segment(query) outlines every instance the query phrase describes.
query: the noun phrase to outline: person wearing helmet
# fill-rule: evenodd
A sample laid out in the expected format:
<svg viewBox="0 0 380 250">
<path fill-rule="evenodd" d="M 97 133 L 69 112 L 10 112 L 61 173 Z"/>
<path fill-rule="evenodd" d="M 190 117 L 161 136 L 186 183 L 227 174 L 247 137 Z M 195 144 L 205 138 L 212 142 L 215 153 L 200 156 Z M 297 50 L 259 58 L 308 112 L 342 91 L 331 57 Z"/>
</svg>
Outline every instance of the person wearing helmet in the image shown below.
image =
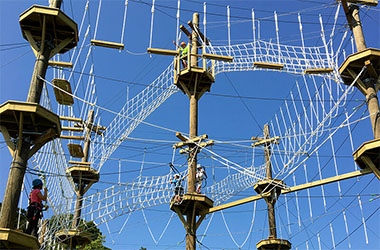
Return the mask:
<svg viewBox="0 0 380 250">
<path fill-rule="evenodd" d="M 42 218 L 42 212 L 43 208 L 42 201 L 46 201 L 47 199 L 47 189 L 45 186 L 44 190 L 44 194 L 41 193 L 41 189 L 43 188 L 43 184 L 41 180 L 40 179 L 36 179 L 32 181 L 33 190 L 31 192 L 29 196 L 29 207 L 28 205 L 26 216 L 27 214 L 28 225 L 26 230 L 25 233 L 38 237 L 38 223 L 40 218 Z"/>
<path fill-rule="evenodd" d="M 181 175 L 177 173 L 178 174 L 174 174 L 173 178 L 174 179 L 170 178 L 170 183 L 174 185 L 175 189 L 174 190 L 174 194 L 173 201 L 178 204 L 180 202 L 181 202 L 183 194 L 184 194 L 184 189 L 182 185 L 182 182 L 183 180 L 187 175 L 181 178 Z"/>
<path fill-rule="evenodd" d="M 201 189 L 202 185 L 204 179 L 207 179 L 207 175 L 203 167 L 199 164 L 197 164 L 196 177 L 196 191 L 199 195 L 201 193 Z"/>
<path fill-rule="evenodd" d="M 175 41 L 172 42 L 180 49 L 180 55 L 181 61 L 183 68 L 187 68 L 187 56 L 189 49 L 189 45 L 185 45 L 187 44 L 185 42 L 181 42 L 180 46 L 175 43 Z"/>
</svg>

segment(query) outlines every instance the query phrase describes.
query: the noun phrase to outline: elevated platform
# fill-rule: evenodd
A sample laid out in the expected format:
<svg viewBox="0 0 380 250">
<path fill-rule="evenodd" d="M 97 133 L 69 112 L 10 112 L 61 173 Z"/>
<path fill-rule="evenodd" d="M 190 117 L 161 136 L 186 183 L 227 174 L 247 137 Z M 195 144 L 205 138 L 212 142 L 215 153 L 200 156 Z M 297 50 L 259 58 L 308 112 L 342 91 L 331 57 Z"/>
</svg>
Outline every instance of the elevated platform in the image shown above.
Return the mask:
<svg viewBox="0 0 380 250">
<path fill-rule="evenodd" d="M 23 134 L 29 134 L 35 140 L 42 134 L 44 134 L 48 129 L 53 129 L 55 133 L 55 137 L 60 136 L 61 128 L 59 116 L 50 111 L 38 104 L 34 103 L 14 101 L 8 101 L 0 106 L 0 125 L 6 127 L 11 138 L 17 138 L 19 133 L 19 127 L 22 121 L 22 128 Z M 20 116 L 22 116 L 21 120 Z"/>
<path fill-rule="evenodd" d="M 281 239 L 277 239 L 273 238 L 275 239 L 266 239 L 262 240 L 256 244 L 257 249 L 260 250 L 287 250 L 291 249 L 291 243 L 287 240 Z"/>
<path fill-rule="evenodd" d="M 40 248 L 40 246 L 36 237 L 14 230 L 6 228 L 0 228 L 0 249 L 31 249 L 35 250 Z"/>
<path fill-rule="evenodd" d="M 281 191 L 285 185 L 285 184 L 282 180 L 276 179 L 265 179 L 257 182 L 254 186 L 254 190 L 259 194 L 260 194 L 271 191 L 271 190 L 275 190 L 275 191 L 279 196 L 281 193 Z"/>
<path fill-rule="evenodd" d="M 88 166 L 82 165 L 76 165 L 70 167 L 66 169 L 66 174 L 70 175 L 73 179 L 74 183 L 78 183 L 81 182 L 86 185 L 96 183 L 99 179 L 99 172 L 94 169 Z"/>
<path fill-rule="evenodd" d="M 365 142 L 353 153 L 354 159 L 358 166 L 362 169 L 368 168 L 369 167 L 367 163 L 367 161 L 373 162 L 371 163 L 378 168 L 380 167 L 380 139 L 376 139 L 369 141 Z"/>
<path fill-rule="evenodd" d="M 198 99 L 207 91 L 210 91 L 211 85 L 215 82 L 215 78 L 211 72 L 200 67 L 189 67 L 179 71 L 174 77 L 174 84 L 185 94 L 189 96 L 195 92 Z"/>
<path fill-rule="evenodd" d="M 192 213 L 193 206 L 195 206 L 195 215 L 197 216 L 201 215 L 201 211 L 207 210 L 212 207 L 213 207 L 213 201 L 206 196 L 201 194 L 193 193 L 188 193 L 183 195 L 181 203 L 177 204 L 173 202 L 170 205 L 170 209 L 175 212 L 179 211 L 181 214 L 185 215 L 191 213 Z"/>
<path fill-rule="evenodd" d="M 61 230 L 57 232 L 55 236 L 64 244 L 74 247 L 77 246 L 83 246 L 91 242 L 91 234 L 87 232 L 82 232 L 79 230 L 75 229 L 72 229 L 68 230 Z"/>
<path fill-rule="evenodd" d="M 19 21 L 23 36 L 31 45 L 35 53 L 40 50 L 44 43 L 40 43 L 47 38 L 52 39 L 52 41 L 56 46 L 52 51 L 49 58 L 53 57 L 55 54 L 59 53 L 63 54 L 76 46 L 78 41 L 78 31 L 77 24 L 63 12 L 59 9 L 44 6 L 34 5 L 20 15 Z"/>
<path fill-rule="evenodd" d="M 368 48 L 366 49 L 348 56 L 341 66 L 339 67 L 339 71 L 343 80 L 346 85 L 351 85 L 351 84 L 360 72 L 364 65 L 367 69 L 358 80 L 354 85 L 364 94 L 366 94 L 365 88 L 365 84 L 363 82 L 364 79 L 372 78 L 377 79 L 380 73 L 380 49 Z"/>
</svg>

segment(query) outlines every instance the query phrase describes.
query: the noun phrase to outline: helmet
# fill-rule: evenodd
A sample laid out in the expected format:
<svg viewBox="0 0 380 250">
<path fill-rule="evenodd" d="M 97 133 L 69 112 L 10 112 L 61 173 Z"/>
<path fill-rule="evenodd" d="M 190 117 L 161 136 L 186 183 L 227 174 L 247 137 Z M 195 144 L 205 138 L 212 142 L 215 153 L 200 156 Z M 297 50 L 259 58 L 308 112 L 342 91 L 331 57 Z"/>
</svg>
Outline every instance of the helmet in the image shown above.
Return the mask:
<svg viewBox="0 0 380 250">
<path fill-rule="evenodd" d="M 199 164 L 197 164 L 197 168 L 199 169 L 203 167 Z"/>
<path fill-rule="evenodd" d="M 179 178 L 181 176 L 179 174 L 175 174 L 174 176 L 175 178 Z"/>
<path fill-rule="evenodd" d="M 40 179 L 34 179 L 32 182 L 33 187 L 39 186 L 44 184 L 42 182 Z"/>
<path fill-rule="evenodd" d="M 187 44 L 185 42 L 180 42 L 182 43 L 179 45 L 183 46 Z"/>
</svg>

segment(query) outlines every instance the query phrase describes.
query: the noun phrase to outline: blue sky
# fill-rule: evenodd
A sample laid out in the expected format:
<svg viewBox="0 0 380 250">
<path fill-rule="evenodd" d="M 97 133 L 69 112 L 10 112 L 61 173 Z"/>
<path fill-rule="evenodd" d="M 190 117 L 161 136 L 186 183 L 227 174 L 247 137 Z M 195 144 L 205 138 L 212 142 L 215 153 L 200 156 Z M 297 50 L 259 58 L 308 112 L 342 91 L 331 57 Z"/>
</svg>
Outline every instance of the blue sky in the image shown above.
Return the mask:
<svg viewBox="0 0 380 250">
<path fill-rule="evenodd" d="M 150 56 L 146 52 L 150 42 L 154 48 L 175 49 L 172 43 L 176 35 L 176 0 L 156 0 L 152 40 L 150 41 L 151 0 L 135 1 L 129 0 L 124 36 L 125 50 L 120 51 L 96 47 L 88 63 L 94 65 L 97 105 L 118 112 L 128 98 L 132 98 L 157 77 L 172 61 L 171 57 L 154 55 Z M 369 203 L 370 194 L 379 193 L 379 182 L 371 175 L 352 181 L 340 182 L 345 197 L 340 199 L 336 184 L 326 185 L 327 211 L 323 212 L 324 208 L 319 189 L 313 189 L 308 193 L 304 191 L 288 197 L 291 202 L 290 215 L 293 219 L 290 224 L 286 221 L 285 203 L 282 196 L 278 204 L 278 210 L 283 209 L 277 220 L 283 238 L 288 239 L 299 249 L 318 249 L 317 231 L 321 230 L 322 249 L 332 249 L 331 226 L 337 243 L 346 236 L 343 212 L 346 207 L 352 249 L 376 249 L 380 245 L 379 226 L 379 200 Z M 263 125 L 273 120 L 295 86 L 295 81 L 303 82 L 301 76 L 277 72 L 256 71 L 224 73 L 217 76 L 210 93 L 206 93 L 199 102 L 199 134 L 208 134 L 209 138 L 221 141 L 237 141 L 248 140 L 253 136 L 261 136 Z M 297 17 L 297 12 L 302 12 L 303 27 L 307 46 L 321 46 L 319 16 L 321 12 L 326 31 L 332 27 L 336 8 L 332 7 L 335 1 L 207 1 L 207 35 L 214 45 L 228 45 L 226 6 L 230 4 L 231 18 L 231 45 L 252 42 L 252 30 L 251 9 L 255 8 L 255 15 L 260 20 L 260 38 L 267 41 L 276 41 L 276 36 L 273 11 L 278 12 L 280 43 L 301 46 Z M 116 183 L 119 177 L 118 168 L 120 160 L 123 173 L 119 176 L 123 182 L 131 182 L 138 174 L 145 159 L 143 175 L 167 175 L 170 169 L 167 164 L 172 158 L 172 144 L 177 141 L 174 132 L 142 124 L 129 136 L 145 140 L 130 140 L 123 143 L 101 170 L 101 181 L 92 187 L 88 193 L 98 192 Z M 0 0 L 0 103 L 10 100 L 26 101 L 35 58 L 30 48 L 22 36 L 18 21 L 19 15 L 33 4 L 48 5 L 47 1 Z M 106 238 L 106 245 L 113 249 L 138 249 L 142 246 L 152 249 L 183 249 L 185 232 L 178 218 L 174 216 L 158 245 L 152 240 L 142 212 L 137 210 L 129 219 L 124 230 L 118 233 L 128 216 L 124 215 L 100 227 Z M 243 243 L 248 233 L 249 237 L 243 249 L 255 249 L 256 242 L 267 237 L 265 202 L 261 201 L 256 204 L 255 224 L 251 231 L 252 212 L 255 208 L 253 203 L 226 210 L 224 214 L 227 225 L 239 244 Z M 187 134 L 189 102 L 186 96 L 179 92 L 172 96 L 145 120 L 149 123 Z M 124 1 L 103 0 L 96 38 L 120 43 L 122 32 Z M 198 238 L 205 236 L 199 249 L 239 249 L 230 237 L 221 213 L 206 218 L 198 232 Z M 380 47 L 379 21 L 379 7 L 361 10 L 365 36 L 368 47 Z M 148 224 L 157 240 L 173 214 L 166 204 L 144 210 Z M 335 145 L 343 145 L 343 150 L 337 151 L 339 172 L 342 173 L 353 167 L 352 152 L 346 140 L 347 132 L 342 129 L 334 138 Z M 217 153 L 245 167 L 250 166 L 252 150 L 229 145 L 216 147 Z M 195 10 L 200 13 L 200 20 L 203 20 L 203 1 L 181 0 L 180 24 L 186 25 Z M 3 198 L 11 157 L 2 137 L 0 143 L 1 165 L 0 198 Z M 64 0 L 62 10 L 80 25 L 85 3 L 83 0 Z M 209 175 L 217 179 L 226 176 L 230 170 L 222 169 L 220 163 L 211 159 L 208 155 L 200 155 L 200 162 L 205 165 Z M 362 143 L 373 138 L 368 119 L 364 119 L 354 130 L 354 150 Z M 92 0 L 89 7 L 90 38 L 95 36 L 98 1 Z M 363 196 L 364 218 L 368 218 L 367 224 L 369 243 L 365 245 L 365 239 L 358 202 L 352 203 L 359 193 Z M 334 166 L 329 148 L 321 147 L 320 154 L 326 156 L 322 162 L 332 173 Z M 365 99 L 357 90 L 351 96 L 346 109 L 355 108 Z M 338 23 L 341 28 L 336 32 L 335 45 L 339 44 L 346 20 L 341 9 Z M 101 125 L 107 126 L 114 115 L 108 112 L 101 112 Z M 298 226 L 297 212 L 291 209 L 299 205 L 301 209 L 302 227 Z M 177 152 L 175 158 L 178 166 L 185 165 L 186 159 Z M 250 189 L 237 195 L 234 200 L 256 194 Z M 312 199 L 314 216 L 309 218 L 309 195 Z M 80 116 L 81 105 L 77 102 L 74 106 L 74 114 Z M 46 78 L 49 82 L 54 77 L 53 68 L 49 68 Z M 343 43 L 348 55 L 352 52 L 350 41 Z M 53 111 L 56 107 L 51 86 L 46 86 L 52 98 Z M 263 163 L 263 155 L 259 153 L 255 161 L 258 165 Z M 347 239 L 336 248 L 347 249 L 349 244 Z M 309 167 L 316 173 L 315 161 L 310 160 Z M 33 177 L 27 174 L 26 189 L 30 182 Z M 84 67 L 85 55 L 77 62 Z M 75 73 L 74 81 L 79 80 L 79 74 Z M 25 190 L 22 205 L 26 206 Z M 204 234 L 207 224 L 211 221 L 209 229 Z M 67 55 L 63 55 L 61 60 L 67 60 Z M 293 185 L 291 178 L 285 181 Z M 79 44 L 84 39 L 81 33 Z M 45 216 L 53 215 L 49 211 Z M 84 93 L 82 88 L 77 93 Z"/>
</svg>

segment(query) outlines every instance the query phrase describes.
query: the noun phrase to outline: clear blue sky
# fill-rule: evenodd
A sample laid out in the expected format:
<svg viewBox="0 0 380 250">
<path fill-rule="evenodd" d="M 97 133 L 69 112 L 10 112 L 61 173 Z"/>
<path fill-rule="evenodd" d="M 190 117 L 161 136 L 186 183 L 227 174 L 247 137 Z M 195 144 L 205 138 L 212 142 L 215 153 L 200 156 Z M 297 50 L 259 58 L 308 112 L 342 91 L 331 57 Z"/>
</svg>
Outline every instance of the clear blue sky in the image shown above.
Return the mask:
<svg viewBox="0 0 380 250">
<path fill-rule="evenodd" d="M 287 239 L 298 249 L 306 249 L 306 239 L 310 249 L 318 249 L 318 239 L 314 234 L 321 230 L 322 249 L 329 249 L 333 247 L 329 221 L 331 221 L 336 243 L 347 237 L 342 210 L 346 207 L 352 249 L 377 249 L 380 245 L 379 225 L 380 213 L 375 211 L 379 206 L 379 200 L 369 203 L 370 194 L 379 193 L 379 182 L 372 175 L 340 183 L 345 196 L 340 200 L 336 183 L 325 187 L 329 212 L 325 212 L 319 189 L 310 191 L 314 215 L 310 218 L 308 192 L 302 191 L 297 200 L 294 195 L 289 195 L 291 225 L 286 218 L 284 197 L 279 197 L 278 210 L 283 209 L 277 220 L 282 238 Z M 218 75 L 210 93 L 206 93 L 199 102 L 199 134 L 208 134 L 209 138 L 223 141 L 248 140 L 253 136 L 261 136 L 263 125 L 273 119 L 293 88 L 295 81 L 302 82 L 302 77 L 283 73 L 258 71 L 254 72 L 236 72 Z M 145 54 L 150 41 L 151 0 L 129 0 L 124 38 L 125 50 L 121 52 L 97 47 L 89 60 L 94 66 L 98 105 L 113 111 L 119 111 L 127 99 L 133 97 L 156 78 L 171 63 L 172 57 Z M 321 12 L 327 31 L 333 22 L 336 8 L 330 6 L 336 1 L 207 1 L 207 35 L 214 45 L 228 45 L 226 6 L 231 6 L 231 44 L 252 42 L 251 8 L 255 9 L 256 17 L 260 19 L 260 35 L 262 39 L 276 41 L 273 11 L 278 11 L 280 43 L 301 46 L 296 12 L 302 12 L 303 27 L 307 46 L 322 46 L 318 16 Z M 18 21 L 19 15 L 33 4 L 48 5 L 48 1 L 0 0 L 0 103 L 10 100 L 26 101 L 35 58 L 30 47 L 22 37 Z M 122 182 L 129 182 L 137 176 L 145 155 L 144 175 L 165 175 L 169 173 L 168 163 L 172 158 L 172 142 L 177 141 L 174 133 L 142 124 L 129 136 L 136 138 L 161 140 L 169 143 L 131 140 L 122 144 L 101 170 L 101 180 L 90 189 L 89 193 L 100 191 L 118 182 L 118 159 L 122 160 Z M 142 246 L 152 249 L 184 249 L 185 232 L 177 216 L 173 217 L 157 247 L 152 239 L 141 211 L 132 214 L 124 230 L 118 234 L 127 216 L 123 216 L 109 222 L 110 235 L 105 224 L 99 226 L 106 237 L 106 245 L 113 249 L 138 249 Z M 146 119 L 150 123 L 185 133 L 188 129 L 188 114 L 189 106 L 187 97 L 179 92 L 172 96 Z M 152 47 L 159 48 L 175 49 L 172 43 L 176 34 L 176 0 L 156 0 Z M 120 42 L 124 8 L 124 0 L 103 0 L 96 39 Z M 238 249 L 230 237 L 219 212 L 212 217 L 207 217 L 198 231 L 198 237 L 203 236 L 207 223 L 211 222 L 200 249 Z M 240 245 L 249 232 L 254 204 L 252 203 L 225 211 L 224 215 L 231 232 Z M 361 10 L 365 36 L 368 47 L 380 48 L 379 18 L 380 14 L 379 7 Z M 268 235 L 264 200 L 257 203 L 254 227 L 248 240 L 242 249 L 255 249 L 255 244 Z M 172 214 L 166 204 L 144 210 L 149 226 L 157 240 Z M 228 145 L 216 147 L 217 153 L 245 167 L 251 164 L 251 150 Z M 340 173 L 346 172 L 345 166 L 352 168 L 353 161 L 346 138 L 348 133 L 343 128 L 334 140 L 337 146 L 344 145 L 337 158 Z M 3 199 L 11 158 L 2 136 L 0 142 L 1 175 L 0 182 L 0 199 Z M 199 20 L 203 20 L 203 1 L 181 0 L 180 24 L 186 25 L 195 10 L 201 14 Z M 62 10 L 80 25 L 85 0 L 64 0 Z M 363 142 L 372 139 L 372 133 L 367 118 L 354 129 L 354 149 L 358 148 Z M 214 167 L 216 178 L 227 175 L 227 171 L 219 168 L 221 164 L 202 154 L 200 161 L 206 168 L 210 178 Z M 361 193 L 368 231 L 369 243 L 366 245 L 357 198 L 357 193 Z M 89 36 L 93 37 L 96 23 L 98 0 L 91 0 L 89 10 L 91 29 Z M 348 103 L 347 110 L 358 106 L 364 98 L 357 90 L 352 96 L 353 101 Z M 335 170 L 333 161 L 327 159 L 331 153 L 328 147 L 321 149 L 320 154 L 325 156 L 326 169 Z M 101 125 L 107 126 L 113 117 L 110 113 L 102 112 Z M 300 202 L 302 227 L 297 226 L 296 200 Z M 254 195 L 254 190 L 250 189 L 233 198 L 234 200 Z M 338 24 L 341 28 L 346 21 L 341 8 Z M 317 173 L 315 161 L 310 161 L 310 175 Z M 185 164 L 186 160 L 176 152 L 176 164 Z M 342 249 L 348 249 L 348 239 L 336 247 Z M 337 30 L 338 38 L 333 41 L 336 47 L 339 43 L 342 30 Z M 79 115 L 81 107 L 77 102 L 74 106 L 75 115 Z M 53 79 L 53 70 L 49 67 L 46 80 Z M 263 154 L 254 159 L 258 165 L 263 163 Z M 351 54 L 351 43 L 346 41 L 344 48 Z M 53 88 L 47 87 L 54 106 Z M 24 194 L 22 207 L 27 207 L 26 198 Z M 83 66 L 85 62 L 83 55 L 78 63 Z M 286 182 L 293 186 L 293 181 L 290 177 Z M 74 74 L 74 81 L 78 80 L 80 74 Z M 34 177 L 26 175 L 28 183 Z M 67 60 L 67 55 L 63 55 L 61 60 Z M 282 15 L 293 11 L 293 15 Z M 79 44 L 84 39 L 81 34 Z M 47 218 L 53 214 L 48 211 Z"/>
</svg>

